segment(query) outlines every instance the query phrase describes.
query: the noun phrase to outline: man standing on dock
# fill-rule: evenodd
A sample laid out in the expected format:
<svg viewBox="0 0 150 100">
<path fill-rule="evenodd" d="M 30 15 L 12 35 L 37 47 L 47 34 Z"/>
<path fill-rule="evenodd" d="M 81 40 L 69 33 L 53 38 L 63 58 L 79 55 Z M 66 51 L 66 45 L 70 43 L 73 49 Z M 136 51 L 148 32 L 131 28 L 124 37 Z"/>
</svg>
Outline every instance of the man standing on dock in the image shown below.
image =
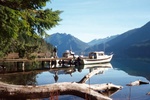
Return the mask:
<svg viewBox="0 0 150 100">
<path fill-rule="evenodd" d="M 53 54 L 54 58 L 57 58 L 57 46 L 55 46 L 55 48 L 53 50 Z"/>
</svg>

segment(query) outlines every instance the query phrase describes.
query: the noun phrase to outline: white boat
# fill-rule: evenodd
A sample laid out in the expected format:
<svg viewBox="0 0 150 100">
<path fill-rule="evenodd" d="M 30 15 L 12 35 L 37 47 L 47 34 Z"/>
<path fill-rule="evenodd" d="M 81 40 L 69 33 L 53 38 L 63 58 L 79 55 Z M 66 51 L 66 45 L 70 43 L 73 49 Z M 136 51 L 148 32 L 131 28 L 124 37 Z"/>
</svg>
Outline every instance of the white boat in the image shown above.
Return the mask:
<svg viewBox="0 0 150 100">
<path fill-rule="evenodd" d="M 90 52 L 88 58 L 83 58 L 81 62 L 81 64 L 95 64 L 102 63 L 106 63 L 110 62 L 113 56 L 113 54 L 107 55 L 103 52 L 105 51 L 96 51 L 94 52 Z"/>
<path fill-rule="evenodd" d="M 63 53 L 63 57 L 68 58 L 75 58 L 73 57 L 77 58 L 78 56 L 79 55 L 75 55 L 75 53 L 71 50 L 67 50 Z"/>
</svg>

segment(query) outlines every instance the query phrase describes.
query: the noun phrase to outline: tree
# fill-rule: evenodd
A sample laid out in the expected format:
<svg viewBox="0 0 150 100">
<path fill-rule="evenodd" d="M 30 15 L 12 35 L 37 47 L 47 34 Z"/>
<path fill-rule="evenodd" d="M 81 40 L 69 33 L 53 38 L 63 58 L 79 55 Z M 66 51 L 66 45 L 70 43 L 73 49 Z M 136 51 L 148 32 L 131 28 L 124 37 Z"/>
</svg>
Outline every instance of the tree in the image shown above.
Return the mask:
<svg viewBox="0 0 150 100">
<path fill-rule="evenodd" d="M 0 52 L 8 52 L 9 46 L 13 44 L 10 43 L 15 39 L 17 39 L 19 35 L 25 34 L 34 38 L 38 38 L 48 34 L 46 34 L 45 30 L 48 30 L 56 26 L 61 19 L 60 20 L 59 14 L 62 12 L 58 10 L 54 11 L 51 9 L 47 9 L 43 10 L 42 8 L 47 5 L 45 3 L 51 0 L 0 0 L 0 31 L 0 50 L 3 50 Z"/>
</svg>

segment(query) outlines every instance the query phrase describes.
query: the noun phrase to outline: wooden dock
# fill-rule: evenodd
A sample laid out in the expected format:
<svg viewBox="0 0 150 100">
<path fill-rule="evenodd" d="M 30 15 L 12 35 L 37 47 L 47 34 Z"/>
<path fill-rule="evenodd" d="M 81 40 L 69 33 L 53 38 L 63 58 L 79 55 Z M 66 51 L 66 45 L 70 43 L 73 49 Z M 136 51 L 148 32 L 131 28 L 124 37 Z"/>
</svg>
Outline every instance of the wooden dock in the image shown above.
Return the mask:
<svg viewBox="0 0 150 100">
<path fill-rule="evenodd" d="M 0 62 L 27 62 L 40 61 L 46 61 L 44 62 L 48 61 L 52 61 L 59 60 L 57 61 L 62 60 L 72 60 L 74 58 L 67 58 L 61 57 L 63 58 L 36 58 L 31 60 L 29 59 L 25 59 L 27 58 L 21 59 L 22 58 L 18 59 L 7 59 L 3 58 L 5 59 L 0 59 Z"/>
<path fill-rule="evenodd" d="M 63 58 L 36 58 L 31 60 L 29 59 L 24 59 L 26 58 L 22 59 L 21 58 L 19 59 L 9 59 L 3 58 L 5 59 L 0 59 L 0 67 L 4 66 L 5 67 L 3 64 L 4 63 L 10 63 L 8 62 L 17 63 L 21 63 L 22 65 L 22 70 L 25 71 L 25 63 L 30 62 L 40 62 L 43 67 L 44 65 L 44 63 L 47 62 L 50 64 L 50 67 L 54 65 L 56 68 L 56 66 L 58 63 L 58 61 L 62 61 L 67 60 L 65 61 L 75 60 L 72 58 L 67 58 L 61 57 Z"/>
</svg>

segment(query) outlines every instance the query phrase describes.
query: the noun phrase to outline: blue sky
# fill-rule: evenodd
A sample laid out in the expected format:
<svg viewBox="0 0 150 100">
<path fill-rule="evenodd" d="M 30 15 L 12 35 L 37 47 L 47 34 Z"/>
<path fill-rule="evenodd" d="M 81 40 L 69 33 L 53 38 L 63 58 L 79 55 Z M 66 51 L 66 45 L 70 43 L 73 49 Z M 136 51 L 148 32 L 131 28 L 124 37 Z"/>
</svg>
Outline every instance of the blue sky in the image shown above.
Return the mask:
<svg viewBox="0 0 150 100">
<path fill-rule="evenodd" d="M 51 2 L 47 3 L 47 8 L 51 8 L 54 10 L 60 10 L 64 12 L 60 15 L 60 16 L 62 20 L 59 24 L 59 25 L 47 31 L 48 34 L 52 34 L 57 32 L 70 34 L 76 37 L 85 42 L 88 42 L 94 39 L 104 38 L 113 35 L 120 34 L 132 29 L 140 27 L 147 23 L 150 19 L 150 0 L 51 0 Z"/>
</svg>

